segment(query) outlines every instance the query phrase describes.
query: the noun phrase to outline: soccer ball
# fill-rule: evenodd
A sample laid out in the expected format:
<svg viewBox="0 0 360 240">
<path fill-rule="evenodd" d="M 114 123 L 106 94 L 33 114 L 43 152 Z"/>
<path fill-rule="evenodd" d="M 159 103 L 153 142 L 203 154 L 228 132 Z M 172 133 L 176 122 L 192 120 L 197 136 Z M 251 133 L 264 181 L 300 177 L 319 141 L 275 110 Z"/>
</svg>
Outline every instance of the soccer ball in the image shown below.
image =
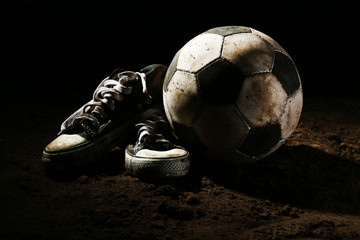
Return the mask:
<svg viewBox="0 0 360 240">
<path fill-rule="evenodd" d="M 169 67 L 164 80 L 163 91 L 164 106 L 167 117 L 176 134 L 183 143 L 192 150 L 202 153 L 206 157 L 224 160 L 241 164 L 253 162 L 266 156 L 278 149 L 292 133 L 297 125 L 301 114 L 303 102 L 302 86 L 298 72 L 294 63 L 289 55 L 275 40 L 261 32 L 248 27 L 236 26 L 226 26 L 211 29 L 197 36 L 184 45 L 174 57 Z"/>
</svg>

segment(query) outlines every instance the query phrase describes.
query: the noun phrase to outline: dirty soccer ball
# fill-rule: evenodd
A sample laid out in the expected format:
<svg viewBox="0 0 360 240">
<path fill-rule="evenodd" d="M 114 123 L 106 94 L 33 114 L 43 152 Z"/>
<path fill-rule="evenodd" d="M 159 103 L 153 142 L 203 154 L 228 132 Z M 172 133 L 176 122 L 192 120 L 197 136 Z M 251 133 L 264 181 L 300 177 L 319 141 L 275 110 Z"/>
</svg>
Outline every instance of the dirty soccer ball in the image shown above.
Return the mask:
<svg viewBox="0 0 360 240">
<path fill-rule="evenodd" d="M 164 104 L 167 117 L 180 140 L 190 149 L 200 152 L 206 157 L 217 159 L 226 160 L 240 164 L 253 162 L 266 156 L 278 149 L 295 129 L 299 120 L 303 104 L 302 87 L 299 75 L 295 65 L 288 53 L 275 41 L 270 37 L 252 28 L 237 26 L 225 26 L 211 29 L 197 36 L 184 45 L 177 53 L 173 59 L 166 74 L 163 88 Z"/>
</svg>

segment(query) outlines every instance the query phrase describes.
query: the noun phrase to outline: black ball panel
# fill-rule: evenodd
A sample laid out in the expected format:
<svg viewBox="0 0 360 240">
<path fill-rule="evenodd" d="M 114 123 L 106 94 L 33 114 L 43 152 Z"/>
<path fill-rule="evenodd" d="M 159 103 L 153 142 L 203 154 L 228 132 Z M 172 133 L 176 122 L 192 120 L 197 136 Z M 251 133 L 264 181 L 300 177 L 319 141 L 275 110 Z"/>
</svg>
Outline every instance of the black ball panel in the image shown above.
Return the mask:
<svg viewBox="0 0 360 240">
<path fill-rule="evenodd" d="M 275 51 L 275 56 L 273 68 L 272 72 L 282 84 L 288 95 L 292 95 L 294 93 L 299 89 L 300 85 L 300 81 L 297 70 L 293 61 L 287 56 L 281 52 L 279 51 Z"/>
<path fill-rule="evenodd" d="M 230 104 L 235 103 L 239 93 L 245 77 L 233 64 L 221 58 L 219 58 L 206 66 L 199 71 L 197 75 L 197 79 L 199 90 L 199 92 L 205 103 Z"/>
<path fill-rule="evenodd" d="M 219 27 L 208 30 L 207 33 L 212 33 L 224 36 L 226 36 L 238 33 L 251 33 L 251 29 L 247 27 L 241 26 L 227 26 L 223 27 Z"/>
<path fill-rule="evenodd" d="M 281 139 L 281 129 L 279 123 L 258 128 L 252 128 L 241 145 L 238 149 L 241 152 L 249 156 L 257 156 L 268 153 Z"/>
</svg>

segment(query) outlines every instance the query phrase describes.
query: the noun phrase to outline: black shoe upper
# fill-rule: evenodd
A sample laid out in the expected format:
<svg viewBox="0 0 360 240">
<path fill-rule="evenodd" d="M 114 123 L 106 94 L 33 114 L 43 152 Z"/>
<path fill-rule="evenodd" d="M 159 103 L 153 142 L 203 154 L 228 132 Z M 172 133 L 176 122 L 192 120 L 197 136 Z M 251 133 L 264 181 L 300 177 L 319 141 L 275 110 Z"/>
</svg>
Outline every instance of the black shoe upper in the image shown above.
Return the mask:
<svg viewBox="0 0 360 240">
<path fill-rule="evenodd" d="M 146 149 L 158 151 L 165 151 L 170 150 L 176 148 L 182 148 L 182 147 L 174 144 L 177 140 L 173 130 L 167 120 L 165 114 L 160 114 L 162 113 L 157 112 L 150 118 L 140 123 L 136 124 L 135 129 L 136 127 L 137 133 L 137 139 L 135 144 L 128 147 L 128 150 L 131 154 L 136 155 L 136 153 L 143 149 Z"/>
<path fill-rule="evenodd" d="M 166 71 L 166 67 L 159 64 L 153 64 L 142 69 L 138 72 L 124 71 L 120 69 L 115 70 L 109 77 L 103 80 L 94 92 L 93 99 L 83 106 L 62 123 L 59 135 L 65 133 L 82 133 L 87 139 L 91 139 L 97 136 L 105 133 L 111 130 L 112 126 L 117 124 L 120 121 L 124 121 L 136 114 L 144 111 L 153 105 L 162 101 L 162 84 Z"/>
</svg>

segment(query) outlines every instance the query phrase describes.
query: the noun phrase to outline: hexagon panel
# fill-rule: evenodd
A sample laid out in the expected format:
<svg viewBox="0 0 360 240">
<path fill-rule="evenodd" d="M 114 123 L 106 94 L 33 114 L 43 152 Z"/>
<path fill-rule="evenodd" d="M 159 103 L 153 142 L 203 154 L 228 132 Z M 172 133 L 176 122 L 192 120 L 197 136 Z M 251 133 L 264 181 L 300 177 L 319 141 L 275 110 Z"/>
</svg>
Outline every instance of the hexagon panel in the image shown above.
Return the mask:
<svg viewBox="0 0 360 240">
<path fill-rule="evenodd" d="M 164 94 L 164 100 L 163 98 L 166 113 L 172 120 L 189 127 L 192 125 L 195 115 L 201 107 L 202 101 L 198 92 L 196 81 L 196 75 L 186 72 L 176 71 L 173 76 L 168 86 L 166 94 Z"/>
<path fill-rule="evenodd" d="M 287 54 L 286 52 L 279 43 L 269 36 L 255 29 L 253 29 L 251 28 L 252 33 L 258 36 L 268 42 L 272 45 L 274 46 L 275 50 L 279 50 Z"/>
<path fill-rule="evenodd" d="M 229 104 L 225 105 L 204 105 L 194 123 L 194 129 L 197 135 L 203 144 L 210 149 L 217 150 L 232 150 L 236 148 L 241 144 L 248 132 L 249 128 L 248 126 L 238 112 L 234 105 Z"/>
<path fill-rule="evenodd" d="M 193 128 L 184 126 L 176 122 L 173 122 L 173 126 L 176 134 L 181 142 L 181 144 L 193 153 L 195 152 L 200 153 L 206 152 L 206 148 L 201 141 L 200 141 Z"/>
<path fill-rule="evenodd" d="M 269 44 L 256 35 L 244 33 L 241 33 L 228 36 L 224 38 L 224 44 L 222 54 L 222 58 L 226 59 L 235 65 L 241 70 L 243 74 L 247 75 L 256 73 L 261 72 L 270 72 L 273 66 L 274 48 Z"/>
<path fill-rule="evenodd" d="M 194 73 L 198 71 L 203 67 L 220 56 L 222 47 L 223 37 L 219 35 L 215 34 L 208 33 L 204 33 L 199 35 L 188 42 L 181 50 L 178 58 L 177 69 L 186 71 Z"/>
<path fill-rule="evenodd" d="M 168 91 L 167 90 L 168 85 L 171 80 L 172 76 L 173 76 L 177 69 L 177 64 L 179 55 L 181 50 L 179 50 L 175 55 L 167 70 L 164 80 L 163 87 L 164 91 Z"/>
<path fill-rule="evenodd" d="M 303 101 L 302 91 L 298 91 L 298 92 L 289 98 L 287 101 L 284 112 L 280 120 L 280 124 L 282 132 L 282 139 L 287 139 L 292 133 L 295 129 L 297 125 L 302 111 Z"/>
<path fill-rule="evenodd" d="M 287 100 L 287 94 L 282 85 L 276 78 L 272 73 L 266 73 L 264 74 L 258 74 L 247 77 L 244 81 L 243 86 L 239 95 L 236 102 L 236 105 L 247 121 L 252 127 L 260 127 L 278 122 L 284 110 L 285 105 Z"/>
</svg>

